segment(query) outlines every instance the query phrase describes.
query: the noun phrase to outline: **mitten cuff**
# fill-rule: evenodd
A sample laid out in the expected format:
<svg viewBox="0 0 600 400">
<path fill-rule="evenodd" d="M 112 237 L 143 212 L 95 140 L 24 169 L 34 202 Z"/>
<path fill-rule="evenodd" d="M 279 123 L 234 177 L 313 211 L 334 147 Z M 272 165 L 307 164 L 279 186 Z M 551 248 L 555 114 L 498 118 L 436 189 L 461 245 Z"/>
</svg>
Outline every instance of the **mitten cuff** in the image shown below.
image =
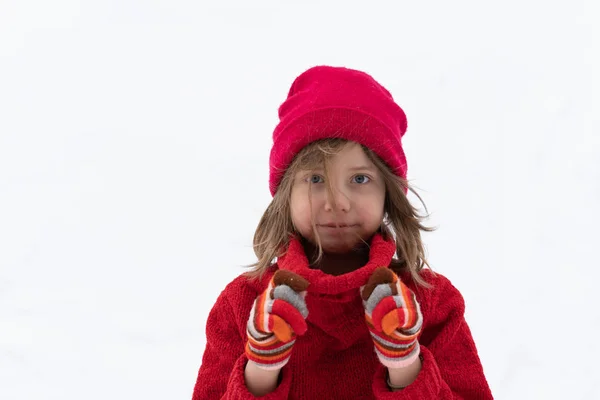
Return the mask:
<svg viewBox="0 0 600 400">
<path fill-rule="evenodd" d="M 279 369 L 286 365 L 289 360 L 295 340 L 288 343 L 283 344 L 277 341 L 276 341 L 272 347 L 266 346 L 262 348 L 252 344 L 252 340 L 248 340 L 245 349 L 246 356 L 250 361 L 255 363 L 260 368 L 266 370 L 274 370 Z"/>
<path fill-rule="evenodd" d="M 380 342 L 375 346 L 375 350 L 378 357 L 380 361 L 385 367 L 392 368 L 403 368 L 414 363 L 420 354 L 420 346 L 418 341 L 416 340 L 408 352 L 403 354 L 402 353 L 398 353 L 398 349 L 395 349 L 393 355 L 388 352 L 386 355 L 386 350 L 381 347 Z"/>
</svg>

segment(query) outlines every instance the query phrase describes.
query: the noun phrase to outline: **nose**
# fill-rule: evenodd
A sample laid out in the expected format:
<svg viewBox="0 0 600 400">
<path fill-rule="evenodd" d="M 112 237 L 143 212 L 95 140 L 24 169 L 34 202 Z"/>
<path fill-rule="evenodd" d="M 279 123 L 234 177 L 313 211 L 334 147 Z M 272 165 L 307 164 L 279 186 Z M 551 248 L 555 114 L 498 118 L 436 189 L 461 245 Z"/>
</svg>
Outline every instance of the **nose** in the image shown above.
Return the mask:
<svg viewBox="0 0 600 400">
<path fill-rule="evenodd" d="M 349 196 L 343 191 L 336 187 L 332 187 L 331 190 L 327 190 L 326 192 L 325 211 L 336 211 L 349 212 L 351 207 L 351 200 Z"/>
</svg>

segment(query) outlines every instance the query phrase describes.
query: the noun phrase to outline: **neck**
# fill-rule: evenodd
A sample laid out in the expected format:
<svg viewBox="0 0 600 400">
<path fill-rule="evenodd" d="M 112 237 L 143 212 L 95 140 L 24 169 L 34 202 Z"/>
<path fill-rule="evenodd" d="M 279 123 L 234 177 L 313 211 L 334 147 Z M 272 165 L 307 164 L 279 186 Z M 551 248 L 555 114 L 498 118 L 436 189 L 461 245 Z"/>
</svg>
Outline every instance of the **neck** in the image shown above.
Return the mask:
<svg viewBox="0 0 600 400">
<path fill-rule="evenodd" d="M 318 247 L 304 239 L 302 244 L 305 252 L 309 260 L 311 269 L 318 269 L 327 274 L 337 276 L 354 271 L 365 265 L 369 259 L 369 247 L 365 244 L 352 250 L 351 252 L 340 254 L 323 252 L 321 259 L 317 261 L 318 253 Z"/>
</svg>

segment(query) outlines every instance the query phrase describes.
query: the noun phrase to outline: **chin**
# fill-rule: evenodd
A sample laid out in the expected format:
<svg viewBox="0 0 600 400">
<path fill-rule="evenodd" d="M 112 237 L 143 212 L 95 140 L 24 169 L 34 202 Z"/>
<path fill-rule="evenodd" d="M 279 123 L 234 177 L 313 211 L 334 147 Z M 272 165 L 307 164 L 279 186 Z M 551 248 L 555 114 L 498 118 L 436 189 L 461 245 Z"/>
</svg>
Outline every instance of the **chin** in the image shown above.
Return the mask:
<svg viewBox="0 0 600 400">
<path fill-rule="evenodd" d="M 368 240 L 360 240 L 362 239 L 357 237 L 353 237 L 345 240 L 332 240 L 322 239 L 322 247 L 324 252 L 330 254 L 344 254 L 349 253 L 355 250 L 364 246 L 366 241 L 368 244 Z"/>
</svg>

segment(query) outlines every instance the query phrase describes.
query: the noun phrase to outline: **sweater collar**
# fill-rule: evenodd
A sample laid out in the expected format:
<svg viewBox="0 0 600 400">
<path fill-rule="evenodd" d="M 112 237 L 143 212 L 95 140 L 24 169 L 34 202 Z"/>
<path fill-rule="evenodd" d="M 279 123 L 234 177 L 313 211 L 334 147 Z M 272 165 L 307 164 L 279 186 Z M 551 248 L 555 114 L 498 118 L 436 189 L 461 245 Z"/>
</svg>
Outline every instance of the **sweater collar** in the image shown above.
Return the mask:
<svg viewBox="0 0 600 400">
<path fill-rule="evenodd" d="M 277 262 L 278 268 L 291 271 L 307 279 L 311 283 L 307 291 L 327 295 L 335 295 L 357 289 L 366 284 L 369 278 L 376 268 L 383 266 L 388 267 L 396 250 L 395 242 L 391 238 L 386 241 L 381 234 L 376 233 L 371 240 L 369 252 L 369 260 L 365 265 L 351 272 L 337 276 L 329 275 L 318 269 L 311 269 L 302 245 L 298 238 L 292 237 L 285 254 L 279 257 Z"/>
</svg>

